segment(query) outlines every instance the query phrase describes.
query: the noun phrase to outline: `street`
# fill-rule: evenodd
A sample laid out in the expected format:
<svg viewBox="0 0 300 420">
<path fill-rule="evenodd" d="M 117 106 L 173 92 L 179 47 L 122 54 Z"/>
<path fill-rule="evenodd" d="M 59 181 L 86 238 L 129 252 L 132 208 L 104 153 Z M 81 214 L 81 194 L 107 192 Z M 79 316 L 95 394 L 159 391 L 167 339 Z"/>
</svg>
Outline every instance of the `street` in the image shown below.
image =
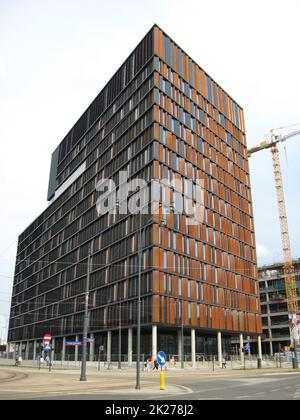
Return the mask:
<svg viewBox="0 0 300 420">
<path fill-rule="evenodd" d="M 50 373 L 45 369 L 40 371 L 36 369 L 7 367 L 1 367 L 0 372 L 0 400 L 36 400 L 40 399 L 45 400 L 151 400 L 159 401 L 166 400 L 174 401 L 189 400 L 300 400 L 300 373 L 286 370 L 238 371 L 221 371 L 209 373 L 204 373 L 194 370 L 165 372 L 166 390 L 160 392 L 159 383 L 159 374 L 155 372 L 142 372 L 141 376 L 142 382 L 142 391 L 135 391 L 135 371 L 116 371 L 88 372 L 88 382 L 79 382 L 78 371 L 54 371 Z"/>
</svg>

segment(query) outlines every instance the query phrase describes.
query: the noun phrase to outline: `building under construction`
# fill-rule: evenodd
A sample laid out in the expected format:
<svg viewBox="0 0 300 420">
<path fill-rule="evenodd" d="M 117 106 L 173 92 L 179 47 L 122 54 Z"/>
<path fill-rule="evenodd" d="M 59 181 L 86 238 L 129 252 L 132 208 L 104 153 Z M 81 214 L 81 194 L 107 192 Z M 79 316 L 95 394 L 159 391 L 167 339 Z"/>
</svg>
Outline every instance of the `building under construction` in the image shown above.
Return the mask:
<svg viewBox="0 0 300 420">
<path fill-rule="evenodd" d="M 283 263 L 279 263 L 259 268 L 260 295 L 263 327 L 263 340 L 262 345 L 264 354 L 268 354 L 273 355 L 282 351 L 291 344 L 290 335 L 290 327 L 285 280 L 284 267 Z M 300 259 L 293 261 L 295 271 L 298 294 L 298 303 L 299 305 L 300 296 L 299 292 L 300 288 Z"/>
</svg>

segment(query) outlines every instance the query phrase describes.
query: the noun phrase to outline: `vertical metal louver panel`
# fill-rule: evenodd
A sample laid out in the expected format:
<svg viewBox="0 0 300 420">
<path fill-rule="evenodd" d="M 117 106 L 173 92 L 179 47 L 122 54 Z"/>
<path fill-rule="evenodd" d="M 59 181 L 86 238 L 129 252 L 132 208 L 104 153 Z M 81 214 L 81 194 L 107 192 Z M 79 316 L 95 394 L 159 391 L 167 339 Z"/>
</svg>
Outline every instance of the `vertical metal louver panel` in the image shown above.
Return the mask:
<svg viewBox="0 0 300 420">
<path fill-rule="evenodd" d="M 87 130 L 97 119 L 122 91 L 126 85 L 130 82 L 152 56 L 154 52 L 153 37 L 153 28 L 146 36 L 122 66 L 112 78 L 81 117 L 59 146 L 59 158 L 58 165 L 65 158 L 70 151 L 80 140 Z"/>
</svg>

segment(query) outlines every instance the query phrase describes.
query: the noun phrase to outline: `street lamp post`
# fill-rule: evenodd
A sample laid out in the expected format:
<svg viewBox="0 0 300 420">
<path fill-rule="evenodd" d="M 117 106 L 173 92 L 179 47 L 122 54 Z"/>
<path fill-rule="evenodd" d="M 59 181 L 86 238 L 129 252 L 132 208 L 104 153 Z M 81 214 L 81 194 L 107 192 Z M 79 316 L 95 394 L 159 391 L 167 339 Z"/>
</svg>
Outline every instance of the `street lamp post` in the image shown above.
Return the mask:
<svg viewBox="0 0 300 420">
<path fill-rule="evenodd" d="M 120 371 L 121 367 L 121 361 L 122 343 L 122 326 L 121 309 L 121 301 L 119 304 L 119 328 L 118 345 L 118 368 Z"/>
<path fill-rule="evenodd" d="M 83 340 L 83 352 L 82 357 L 81 372 L 80 381 L 87 381 L 86 371 L 87 353 L 87 348 L 89 321 L 89 296 L 90 274 L 90 270 L 91 254 L 91 250 L 89 247 L 88 256 L 87 278 L 86 284 L 85 303 L 84 325 Z"/>
<path fill-rule="evenodd" d="M 298 367 L 298 361 L 297 346 L 297 341 L 295 335 L 294 338 L 294 362 L 293 367 L 294 369 L 298 369 L 299 365 Z"/>
<path fill-rule="evenodd" d="M 181 369 L 184 369 L 184 326 L 183 307 L 183 296 L 181 296 Z M 174 214 L 175 212 L 175 207 L 174 203 L 170 205 L 169 204 L 168 208 L 170 212 Z M 162 221 L 165 226 L 167 225 L 166 220 L 163 219 Z"/>
<path fill-rule="evenodd" d="M 140 378 L 140 358 L 141 336 L 141 282 L 142 260 L 142 215 L 141 210 L 140 208 L 139 215 L 139 237 L 138 266 L 139 270 L 138 275 L 138 297 L 137 320 L 137 351 L 136 374 L 136 389 L 139 390 L 141 389 Z"/>
<path fill-rule="evenodd" d="M 121 297 L 119 292 L 119 300 L 120 298 L 119 307 L 119 322 L 118 343 L 118 369 L 121 370 L 121 363 L 122 341 L 122 317 L 121 308 L 122 310 L 121 303 Z M 116 205 L 116 210 L 120 211 L 119 210 L 120 208 L 120 204 L 119 200 L 117 200 Z"/>
<path fill-rule="evenodd" d="M 184 326 L 183 309 L 183 297 L 181 300 L 181 316 L 182 320 L 181 325 L 181 369 L 184 369 Z"/>
</svg>

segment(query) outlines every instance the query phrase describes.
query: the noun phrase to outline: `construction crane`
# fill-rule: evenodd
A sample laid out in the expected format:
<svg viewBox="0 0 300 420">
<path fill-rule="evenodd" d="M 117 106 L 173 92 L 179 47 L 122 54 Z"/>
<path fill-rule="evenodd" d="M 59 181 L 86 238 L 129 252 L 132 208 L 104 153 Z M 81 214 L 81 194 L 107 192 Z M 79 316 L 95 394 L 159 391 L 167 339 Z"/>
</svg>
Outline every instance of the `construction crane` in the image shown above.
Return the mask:
<svg viewBox="0 0 300 420">
<path fill-rule="evenodd" d="M 282 240 L 284 259 L 284 273 L 286 293 L 288 311 L 290 328 L 291 346 L 296 351 L 296 347 L 299 342 L 298 326 L 299 320 L 299 313 L 297 287 L 296 276 L 292 256 L 286 208 L 284 191 L 282 174 L 281 170 L 279 148 L 276 146 L 280 143 L 284 142 L 293 137 L 300 135 L 300 130 L 298 130 L 286 135 L 276 135 L 275 131 L 288 127 L 281 127 L 283 128 L 271 130 L 270 136 L 270 140 L 261 142 L 258 146 L 248 150 L 248 156 L 250 157 L 255 153 L 267 149 L 271 149 L 275 182 L 276 187 Z"/>
</svg>

